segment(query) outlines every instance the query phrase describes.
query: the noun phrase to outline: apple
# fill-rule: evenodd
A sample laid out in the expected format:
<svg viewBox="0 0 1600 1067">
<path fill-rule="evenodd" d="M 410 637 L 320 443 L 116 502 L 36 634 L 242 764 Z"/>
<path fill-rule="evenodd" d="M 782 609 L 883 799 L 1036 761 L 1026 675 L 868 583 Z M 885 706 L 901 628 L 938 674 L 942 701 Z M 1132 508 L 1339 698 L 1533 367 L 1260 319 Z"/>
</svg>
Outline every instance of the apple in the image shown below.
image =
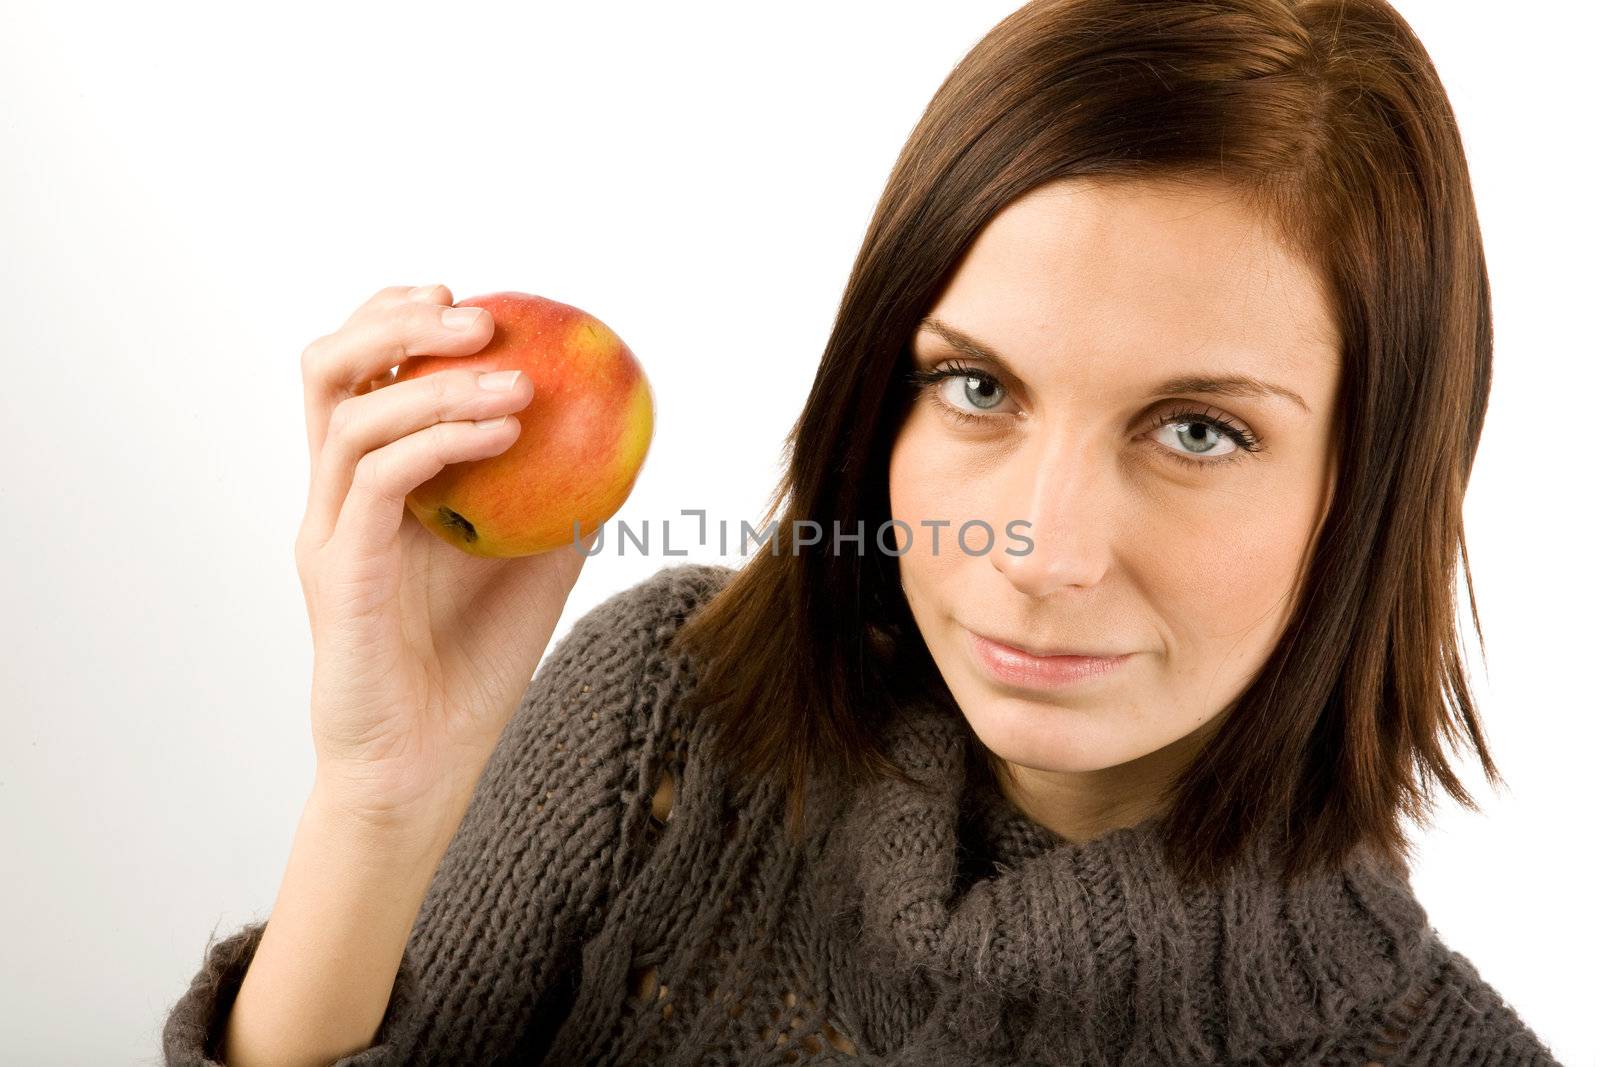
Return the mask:
<svg viewBox="0 0 1600 1067">
<path fill-rule="evenodd" d="M 419 356 L 399 364 L 395 383 L 454 367 L 482 372 L 517 368 L 531 380 L 535 388 L 529 405 L 512 415 L 521 423 L 520 435 L 504 452 L 478 460 L 452 463 L 407 496 L 407 509 L 428 530 L 468 553 L 496 559 L 543 553 L 586 538 L 618 510 L 631 491 L 652 439 L 654 416 L 653 393 L 637 359 L 625 343 L 599 319 L 569 304 L 522 292 L 499 292 L 458 301 L 455 306 L 487 309 L 494 322 L 494 335 L 484 348 L 467 356 Z"/>
</svg>

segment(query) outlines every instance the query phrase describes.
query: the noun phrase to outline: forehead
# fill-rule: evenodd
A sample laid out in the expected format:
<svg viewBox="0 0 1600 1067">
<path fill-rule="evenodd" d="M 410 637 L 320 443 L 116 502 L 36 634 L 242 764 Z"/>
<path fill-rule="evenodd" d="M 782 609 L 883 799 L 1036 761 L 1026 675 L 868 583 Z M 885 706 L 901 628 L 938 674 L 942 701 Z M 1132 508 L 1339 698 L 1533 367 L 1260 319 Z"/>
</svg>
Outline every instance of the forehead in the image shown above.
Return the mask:
<svg viewBox="0 0 1600 1067">
<path fill-rule="evenodd" d="M 1148 375 L 1214 368 L 1265 374 L 1314 373 L 1337 361 L 1337 330 L 1320 276 L 1222 184 L 1130 181 L 1100 182 L 1076 179 L 1042 186 L 1010 204 L 985 227 L 966 254 L 930 314 L 986 341 L 1020 367 L 1061 366 L 1081 374 L 1135 368 Z"/>
</svg>

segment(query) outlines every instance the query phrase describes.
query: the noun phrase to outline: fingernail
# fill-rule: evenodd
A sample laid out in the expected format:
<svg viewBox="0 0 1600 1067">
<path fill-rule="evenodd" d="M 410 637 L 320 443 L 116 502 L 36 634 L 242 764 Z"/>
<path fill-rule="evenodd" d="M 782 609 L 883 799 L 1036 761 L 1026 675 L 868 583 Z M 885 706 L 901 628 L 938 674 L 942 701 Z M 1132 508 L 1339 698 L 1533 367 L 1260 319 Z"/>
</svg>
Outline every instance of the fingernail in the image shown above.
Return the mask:
<svg viewBox="0 0 1600 1067">
<path fill-rule="evenodd" d="M 434 293 L 440 287 L 437 285 L 425 285 L 412 288 L 407 295 L 407 299 L 412 301 L 423 299 Z"/>
<path fill-rule="evenodd" d="M 508 417 L 507 415 L 502 415 L 497 417 L 479 420 L 475 420 L 475 426 L 487 429 L 496 427 L 506 422 Z"/>
<path fill-rule="evenodd" d="M 508 391 L 513 388 L 521 372 L 514 369 L 480 374 L 478 378 L 479 387 L 487 390 L 498 391 Z"/>
<path fill-rule="evenodd" d="M 468 329 L 476 323 L 482 313 L 475 309 L 469 308 L 452 308 L 443 312 L 441 317 L 444 325 L 448 328 L 460 330 Z"/>
</svg>

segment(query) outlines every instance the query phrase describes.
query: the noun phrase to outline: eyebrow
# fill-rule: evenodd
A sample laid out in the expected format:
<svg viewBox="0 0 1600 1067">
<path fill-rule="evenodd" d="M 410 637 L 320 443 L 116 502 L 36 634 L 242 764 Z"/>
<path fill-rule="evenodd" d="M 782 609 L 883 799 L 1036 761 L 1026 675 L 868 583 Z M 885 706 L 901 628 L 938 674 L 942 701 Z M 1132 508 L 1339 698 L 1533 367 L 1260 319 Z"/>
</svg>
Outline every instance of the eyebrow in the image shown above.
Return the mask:
<svg viewBox="0 0 1600 1067">
<path fill-rule="evenodd" d="M 1199 393 L 1243 398 L 1277 396 L 1291 401 L 1309 413 L 1309 406 L 1299 394 L 1292 390 L 1247 374 L 1186 374 L 1170 378 L 1158 384 L 1151 392 L 1151 396 L 1173 393 Z M 994 349 L 962 331 L 929 315 L 921 321 L 918 329 L 930 331 L 940 337 L 951 347 L 972 357 L 990 362 L 1012 377 L 1020 380 L 1022 376 Z"/>
</svg>

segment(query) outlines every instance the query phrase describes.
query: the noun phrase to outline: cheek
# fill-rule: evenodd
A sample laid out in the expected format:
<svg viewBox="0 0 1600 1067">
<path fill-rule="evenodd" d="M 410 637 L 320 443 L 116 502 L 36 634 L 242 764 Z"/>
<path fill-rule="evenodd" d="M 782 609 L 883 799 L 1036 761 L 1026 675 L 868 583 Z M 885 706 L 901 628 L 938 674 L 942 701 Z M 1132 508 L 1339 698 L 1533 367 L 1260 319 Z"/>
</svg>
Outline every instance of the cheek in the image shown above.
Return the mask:
<svg viewBox="0 0 1600 1067">
<path fill-rule="evenodd" d="M 1211 497 L 1206 506 L 1191 513 L 1174 510 L 1170 517 L 1149 526 L 1150 535 L 1139 540 L 1137 571 L 1160 576 L 1160 591 L 1150 590 L 1167 625 L 1172 629 L 1178 654 L 1192 668 L 1221 656 L 1249 660 L 1258 659 L 1270 649 L 1293 607 L 1293 593 L 1319 504 L 1291 490 L 1273 492 L 1261 485 L 1257 491 L 1229 503 Z"/>
<path fill-rule="evenodd" d="M 917 416 L 913 412 L 896 436 L 889 455 L 888 482 L 890 514 L 892 518 L 913 523 L 926 514 L 928 489 L 926 477 L 922 473 L 928 465 L 920 459 L 918 443 L 920 433 Z"/>
<path fill-rule="evenodd" d="M 900 557 L 899 565 L 909 598 L 919 579 L 930 580 L 938 573 L 973 561 L 957 547 L 956 536 L 961 523 L 973 518 L 988 518 L 981 496 L 984 479 L 971 469 L 971 457 L 952 447 L 948 439 L 932 421 L 938 417 L 917 405 L 910 413 L 890 453 L 888 476 L 890 517 L 909 527 L 910 545 Z M 975 549 L 983 546 L 984 534 L 973 530 L 969 542 Z M 901 527 L 893 533 L 903 547 L 908 531 Z M 997 540 L 1004 537 L 1004 528 L 995 530 Z M 923 523 L 948 522 L 937 528 Z M 937 553 L 933 544 L 937 533 Z"/>
<path fill-rule="evenodd" d="M 945 544 L 954 546 L 956 533 L 963 521 L 981 520 L 994 527 L 997 539 L 1005 536 L 1003 525 L 994 526 L 995 496 L 1008 462 L 1015 461 L 1006 448 L 981 446 L 952 432 L 941 416 L 926 399 L 913 403 L 891 449 L 888 470 L 891 516 L 914 527 L 913 551 L 934 532 L 917 525 L 922 520 L 949 522 L 948 528 L 939 528 L 940 558 L 946 556 Z M 980 550 L 984 534 L 975 529 L 969 532 L 969 544 Z"/>
<path fill-rule="evenodd" d="M 910 549 L 905 548 L 907 532 L 898 527 L 884 537 L 902 548 L 897 563 L 906 597 L 915 614 L 915 598 L 914 593 L 923 564 L 916 556 L 921 550 L 920 539 L 914 536 L 921 520 L 930 516 L 932 503 L 927 479 L 922 472 L 926 469 L 917 452 L 916 416 L 912 414 L 898 435 L 890 453 L 888 475 L 889 517 L 912 528 Z"/>
</svg>

